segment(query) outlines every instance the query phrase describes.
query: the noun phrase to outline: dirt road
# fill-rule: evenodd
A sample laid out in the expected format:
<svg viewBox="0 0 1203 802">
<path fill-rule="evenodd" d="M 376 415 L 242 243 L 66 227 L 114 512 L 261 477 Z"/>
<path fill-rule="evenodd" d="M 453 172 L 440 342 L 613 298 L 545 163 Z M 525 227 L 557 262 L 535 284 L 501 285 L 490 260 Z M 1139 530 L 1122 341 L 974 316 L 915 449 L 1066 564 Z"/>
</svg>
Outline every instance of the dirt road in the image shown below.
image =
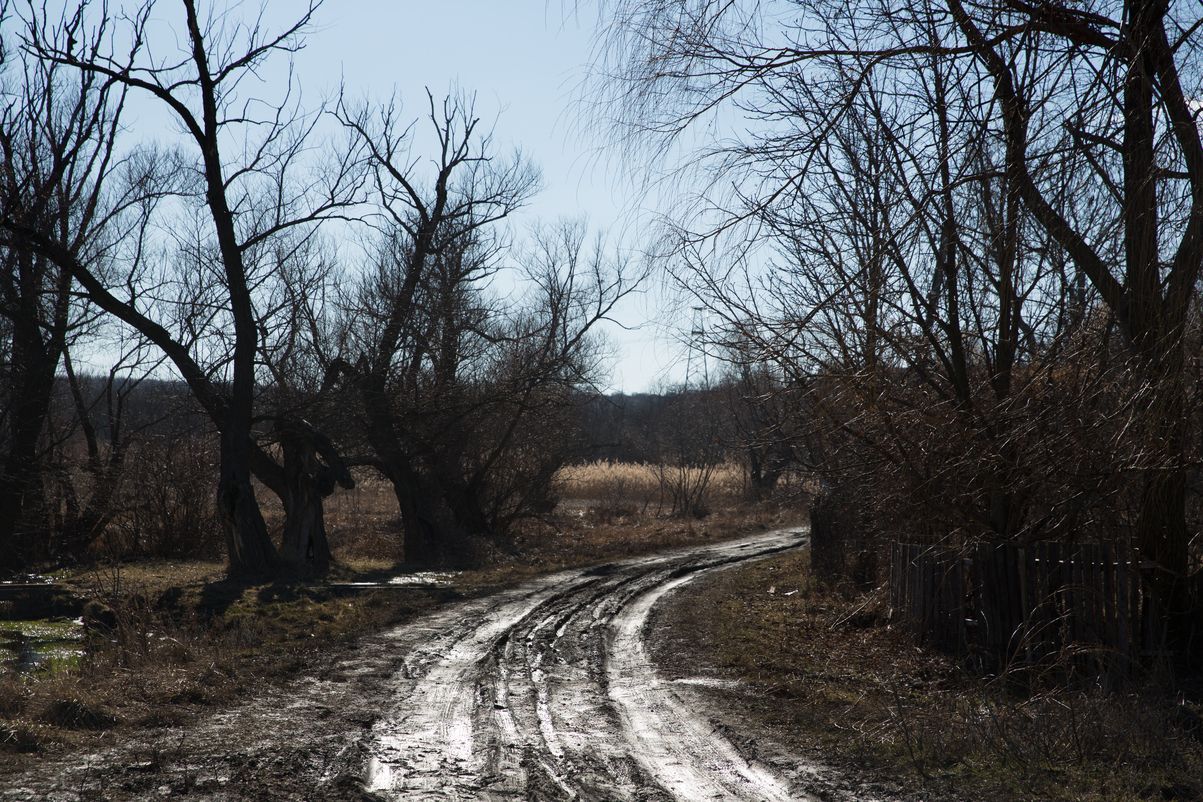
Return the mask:
<svg viewBox="0 0 1203 802">
<path fill-rule="evenodd" d="M 726 737 L 733 727 L 707 708 L 705 680 L 668 682 L 657 675 L 645 648 L 648 618 L 659 599 L 704 573 L 801 545 L 806 539 L 801 532 L 775 532 L 738 540 L 544 577 L 492 596 L 455 603 L 364 643 L 360 650 L 313 678 L 272 692 L 183 732 L 163 730 L 81 760 L 51 762 L 23 776 L 1 780 L 0 799 L 121 799 L 166 796 L 205 799 L 348 799 L 451 800 L 571 799 L 594 800 L 799 800 L 821 784 L 814 768 L 801 759 L 759 748 L 751 755 Z"/>
<path fill-rule="evenodd" d="M 483 601 L 470 610 L 452 609 L 430 617 L 419 643 L 406 655 L 391 703 L 375 727 L 368 774 L 368 789 L 392 799 L 521 799 L 535 797 L 600 800 L 703 799 L 784 800 L 806 798 L 787 778 L 739 753 L 706 716 L 695 687 L 659 680 L 644 651 L 644 627 L 656 600 L 705 571 L 800 545 L 803 537 L 791 531 L 548 578 Z"/>
</svg>

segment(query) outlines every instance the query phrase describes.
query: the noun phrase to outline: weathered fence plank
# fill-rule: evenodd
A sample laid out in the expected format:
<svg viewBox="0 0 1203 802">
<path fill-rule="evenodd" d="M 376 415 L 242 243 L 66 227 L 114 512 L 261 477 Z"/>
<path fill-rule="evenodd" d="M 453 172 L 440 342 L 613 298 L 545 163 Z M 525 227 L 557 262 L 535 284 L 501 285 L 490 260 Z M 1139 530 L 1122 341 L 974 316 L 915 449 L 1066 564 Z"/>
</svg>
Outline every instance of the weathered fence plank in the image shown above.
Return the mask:
<svg viewBox="0 0 1203 802">
<path fill-rule="evenodd" d="M 1146 623 L 1157 618 L 1142 587 L 1138 553 L 1125 544 L 1065 544 L 1049 541 L 1026 544 L 981 544 L 961 552 L 926 545 L 897 542 L 891 545 L 890 598 L 894 616 L 906 626 L 944 650 L 988 656 L 995 664 L 1035 664 L 1068 652 L 1075 668 L 1093 674 L 1122 675 L 1160 648 L 1161 635 Z"/>
</svg>

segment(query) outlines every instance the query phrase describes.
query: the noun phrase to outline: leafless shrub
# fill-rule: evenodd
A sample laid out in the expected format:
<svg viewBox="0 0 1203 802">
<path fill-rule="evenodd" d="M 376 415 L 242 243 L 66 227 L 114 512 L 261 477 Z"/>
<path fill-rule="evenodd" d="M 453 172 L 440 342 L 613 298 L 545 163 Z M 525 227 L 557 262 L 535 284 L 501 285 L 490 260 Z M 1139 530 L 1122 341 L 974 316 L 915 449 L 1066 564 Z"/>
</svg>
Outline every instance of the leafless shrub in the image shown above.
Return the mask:
<svg viewBox="0 0 1203 802">
<path fill-rule="evenodd" d="M 680 517 L 702 518 L 709 514 L 711 483 L 719 466 L 727 461 L 727 449 L 720 431 L 722 418 L 719 395 L 708 389 L 694 390 L 684 387 L 671 392 L 652 425 L 651 436 L 657 458 L 649 466 L 659 486 L 662 506 L 667 503 L 669 514 Z"/>
<path fill-rule="evenodd" d="M 667 500 L 670 515 L 681 517 L 703 518 L 710 513 L 709 499 L 711 482 L 716 468 L 714 463 L 704 463 L 692 464 L 681 462 L 657 462 L 648 466 L 659 486 L 661 498 Z"/>
<path fill-rule="evenodd" d="M 123 557 L 213 557 L 220 553 L 222 538 L 212 489 L 216 466 L 216 455 L 211 443 L 198 436 L 186 436 L 169 440 L 152 440 L 138 447 L 131 459 L 136 467 L 125 486 L 122 503 L 125 511 L 105 540 L 107 548 L 113 555 Z"/>
</svg>

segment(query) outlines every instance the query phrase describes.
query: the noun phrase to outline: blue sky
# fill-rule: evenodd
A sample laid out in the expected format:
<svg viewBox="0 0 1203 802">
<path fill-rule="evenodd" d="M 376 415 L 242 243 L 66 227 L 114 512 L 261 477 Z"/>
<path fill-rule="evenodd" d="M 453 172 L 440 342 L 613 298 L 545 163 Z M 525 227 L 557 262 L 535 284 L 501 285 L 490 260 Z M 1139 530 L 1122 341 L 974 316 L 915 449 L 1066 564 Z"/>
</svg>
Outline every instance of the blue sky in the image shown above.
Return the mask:
<svg viewBox="0 0 1203 802">
<path fill-rule="evenodd" d="M 350 98 L 383 101 L 394 95 L 403 102 L 403 118 L 422 118 L 428 109 L 427 87 L 437 100 L 453 89 L 475 94 L 477 115 L 492 128 L 498 153 L 517 147 L 543 172 L 543 190 L 511 221 L 516 237 L 535 222 L 586 219 L 592 231 L 604 232 L 611 246 L 636 258 L 654 227 L 655 211 L 634 186 L 639 167 L 620 163 L 579 102 L 599 24 L 597 5 L 568 0 L 325 0 L 294 64 L 304 107 L 313 109 L 337 94 L 341 82 Z M 628 298 L 614 313 L 619 325 L 607 325 L 603 331 L 614 357 L 607 389 L 640 392 L 683 380 L 686 360 L 676 329 L 688 328 L 689 320 L 679 321 L 663 281 L 653 276 L 639 295 Z M 178 125 L 157 103 L 135 96 L 128 103 L 126 121 L 143 139 L 169 144 L 179 134 Z M 265 26 L 276 32 L 289 26 L 304 9 L 300 0 L 210 0 L 218 9 L 230 8 L 248 24 L 262 6 Z M 159 0 L 150 22 L 150 43 L 160 57 L 181 44 L 178 0 Z M 284 90 L 285 65 L 273 61 L 260 74 L 264 98 L 278 99 Z M 123 0 L 114 0 L 108 11 L 115 16 L 125 10 Z M 110 358 L 104 350 L 90 360 L 100 365 Z"/>
<path fill-rule="evenodd" d="M 336 91 L 340 79 L 352 95 L 383 98 L 397 92 L 409 115 L 418 116 L 425 110 L 427 86 L 436 98 L 454 86 L 476 94 L 478 111 L 484 121 L 495 121 L 495 139 L 504 149 L 517 145 L 542 169 L 544 189 L 515 221 L 518 230 L 533 221 L 585 216 L 592 228 L 604 230 L 614 245 L 632 250 L 644 245 L 638 238 L 649 229 L 652 209 L 640 208 L 627 174 L 620 170 L 587 125 L 578 102 L 598 22 L 596 8 L 566 0 L 445 0 L 441 2 L 330 0 L 320 10 L 306 48 L 297 58 L 298 76 L 310 103 Z M 667 330 L 676 322 L 665 310 L 661 289 L 652 283 L 645 294 L 624 304 L 619 313 L 622 324 L 636 331 L 610 326 L 605 333 L 616 352 L 611 383 L 615 389 L 642 391 L 663 380 L 679 380 L 683 369 L 680 350 Z M 292 3 L 277 0 L 269 5 L 269 18 L 287 19 Z"/>
</svg>

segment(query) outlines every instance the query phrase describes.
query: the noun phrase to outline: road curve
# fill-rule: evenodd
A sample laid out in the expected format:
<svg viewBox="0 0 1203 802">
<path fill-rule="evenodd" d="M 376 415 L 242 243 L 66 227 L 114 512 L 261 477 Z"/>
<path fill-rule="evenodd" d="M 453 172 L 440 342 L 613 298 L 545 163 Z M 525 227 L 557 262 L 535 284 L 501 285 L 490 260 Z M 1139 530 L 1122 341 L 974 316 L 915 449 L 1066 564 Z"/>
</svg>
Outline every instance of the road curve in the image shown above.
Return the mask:
<svg viewBox="0 0 1203 802">
<path fill-rule="evenodd" d="M 367 790 L 385 799 L 438 800 L 580 799 L 585 800 L 793 800 L 809 798 L 797 781 L 740 752 L 708 718 L 695 688 L 659 679 L 645 649 L 646 624 L 657 601 L 703 573 L 799 546 L 807 539 L 801 531 L 782 531 L 541 578 L 500 594 L 455 605 L 397 629 L 390 637 L 402 661 L 368 747 Z"/>
</svg>

